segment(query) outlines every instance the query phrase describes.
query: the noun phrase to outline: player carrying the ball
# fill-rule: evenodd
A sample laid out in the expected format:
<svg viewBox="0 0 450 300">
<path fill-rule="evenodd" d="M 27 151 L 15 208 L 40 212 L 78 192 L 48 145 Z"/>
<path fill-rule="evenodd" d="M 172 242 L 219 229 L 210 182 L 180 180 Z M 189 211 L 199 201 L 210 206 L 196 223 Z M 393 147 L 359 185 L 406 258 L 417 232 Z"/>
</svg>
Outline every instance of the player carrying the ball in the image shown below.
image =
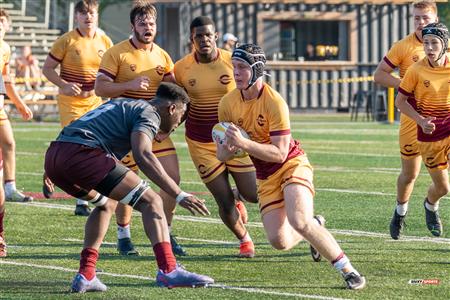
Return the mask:
<svg viewBox="0 0 450 300">
<path fill-rule="evenodd" d="M 232 61 L 237 88 L 223 97 L 219 105 L 219 121 L 231 122 L 243 128 L 251 138 L 244 139 L 237 126 L 231 125 L 226 132 L 226 143 L 221 144 L 217 143 L 217 158 L 222 161 L 227 161 L 232 158 L 235 150 L 240 148 L 248 153 L 254 164 L 256 171 L 260 211 L 264 228 L 268 239 L 272 246 L 279 250 L 288 250 L 298 244 L 302 239 L 306 240 L 341 273 L 348 289 L 363 289 L 367 281 L 352 265 L 334 238 L 324 226 L 324 218 L 314 217 L 313 206 L 314 187 L 313 182 L 313 170 L 299 142 L 292 138 L 290 129 L 289 110 L 285 100 L 272 88 L 262 81 L 266 60 L 262 47 L 252 44 L 243 44 L 233 51 Z"/>
</svg>

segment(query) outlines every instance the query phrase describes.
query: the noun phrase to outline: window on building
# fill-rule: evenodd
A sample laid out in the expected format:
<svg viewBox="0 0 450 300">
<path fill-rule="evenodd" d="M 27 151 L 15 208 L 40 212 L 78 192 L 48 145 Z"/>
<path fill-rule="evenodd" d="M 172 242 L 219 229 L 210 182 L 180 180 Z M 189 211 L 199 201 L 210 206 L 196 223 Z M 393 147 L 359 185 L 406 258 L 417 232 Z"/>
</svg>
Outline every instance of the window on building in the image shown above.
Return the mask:
<svg viewBox="0 0 450 300">
<path fill-rule="evenodd" d="M 306 16 L 300 13 L 294 16 L 290 11 L 288 16 L 281 13 L 275 14 L 262 13 L 260 17 L 259 26 L 263 26 L 258 41 L 264 48 L 268 58 L 274 60 L 297 61 L 353 61 L 355 57 L 355 48 L 352 48 L 352 40 L 356 37 L 352 32 L 353 21 L 348 16 L 340 13 L 317 13 L 317 16 Z"/>
</svg>

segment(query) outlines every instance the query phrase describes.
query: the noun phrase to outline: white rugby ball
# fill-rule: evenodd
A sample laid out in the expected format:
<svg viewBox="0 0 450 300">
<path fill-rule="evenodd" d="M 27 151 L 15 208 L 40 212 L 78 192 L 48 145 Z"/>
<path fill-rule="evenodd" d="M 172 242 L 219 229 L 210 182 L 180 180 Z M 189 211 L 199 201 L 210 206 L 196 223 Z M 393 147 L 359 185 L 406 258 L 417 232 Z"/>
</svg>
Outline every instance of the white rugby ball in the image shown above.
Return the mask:
<svg viewBox="0 0 450 300">
<path fill-rule="evenodd" d="M 218 139 L 220 144 L 226 143 L 225 142 L 226 138 L 225 133 L 231 123 L 229 122 L 220 122 L 216 124 L 215 124 L 212 130 L 212 138 L 214 141 Z M 241 149 L 237 149 L 234 154 L 234 157 L 239 158 L 246 157 L 247 153 Z M 241 128 L 236 125 L 240 131 L 243 137 L 249 139 L 249 135 Z"/>
</svg>

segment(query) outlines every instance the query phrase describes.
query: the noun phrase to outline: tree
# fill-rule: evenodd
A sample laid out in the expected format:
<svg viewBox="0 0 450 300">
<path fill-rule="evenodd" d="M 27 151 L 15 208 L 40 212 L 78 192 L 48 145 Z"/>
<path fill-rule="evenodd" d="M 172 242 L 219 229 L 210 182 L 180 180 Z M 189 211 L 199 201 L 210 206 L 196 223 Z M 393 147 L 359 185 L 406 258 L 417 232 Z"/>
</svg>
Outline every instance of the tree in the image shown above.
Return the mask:
<svg viewBox="0 0 450 300">
<path fill-rule="evenodd" d="M 450 26 L 450 3 L 446 2 L 448 3 L 439 3 L 437 4 L 438 8 L 440 21 L 448 26 Z"/>
</svg>

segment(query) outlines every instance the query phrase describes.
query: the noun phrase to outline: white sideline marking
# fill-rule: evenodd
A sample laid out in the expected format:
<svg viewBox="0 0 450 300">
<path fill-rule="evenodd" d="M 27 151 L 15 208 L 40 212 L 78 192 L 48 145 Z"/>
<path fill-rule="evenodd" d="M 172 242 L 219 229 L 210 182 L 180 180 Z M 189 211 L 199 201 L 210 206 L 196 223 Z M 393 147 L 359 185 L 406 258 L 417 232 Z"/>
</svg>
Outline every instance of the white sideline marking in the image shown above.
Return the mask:
<svg viewBox="0 0 450 300">
<path fill-rule="evenodd" d="M 273 295 L 292 297 L 314 299 L 343 300 L 347 299 L 315 295 L 302 294 L 292 293 L 279 292 L 275 291 L 267 291 L 262 289 L 250 288 L 246 288 L 230 286 L 219 284 L 213 284 L 208 287 L 215 288 L 234 290 L 250 293 L 268 294 Z M 58 271 L 74 273 L 79 271 L 75 269 L 71 269 L 57 266 L 46 265 L 42 265 L 27 263 L 17 262 L 6 259 L 0 260 L 0 264 L 28 267 L 41 269 L 54 270 Z M 122 278 L 126 278 L 146 280 L 152 281 L 156 278 L 145 276 L 113 273 L 107 272 L 100 272 L 97 274 L 104 276 L 108 276 Z"/>
<path fill-rule="evenodd" d="M 29 267 L 43 269 L 55 270 L 60 271 L 73 273 L 77 273 L 79 271 L 76 269 L 71 269 L 57 266 L 43 265 L 34 264 L 28 263 L 17 262 L 6 259 L 2 259 L 1 261 L 0 259 L 0 264 L 5 264 L 12 265 Z M 155 280 L 155 278 L 136 275 L 120 274 L 105 272 L 100 272 L 97 274 L 104 275 L 114 277 L 119 277 L 136 279 L 151 280 Z"/>
<path fill-rule="evenodd" d="M 329 135 L 332 134 L 336 134 L 350 136 L 356 136 L 354 135 L 362 136 L 360 135 L 367 136 L 372 136 L 376 135 L 385 136 L 397 136 L 398 134 L 397 132 L 389 129 L 385 130 L 381 129 L 372 129 L 350 128 L 304 128 L 300 129 L 296 128 L 291 128 L 291 132 L 295 132 L 309 134 L 325 134 Z"/>
<path fill-rule="evenodd" d="M 239 242 L 228 241 L 220 240 L 213 240 L 203 239 L 191 238 L 181 237 L 177 236 L 176 239 L 178 240 L 182 240 L 198 242 L 203 242 L 215 244 L 230 245 L 239 245 Z M 61 239 L 64 241 L 83 243 L 84 241 L 85 240 L 68 238 L 66 239 Z M 111 245 L 116 246 L 116 243 L 102 241 L 102 245 Z M 10 247 L 9 244 L 8 247 Z"/>
<path fill-rule="evenodd" d="M 326 228 L 332 233 L 343 235 L 363 237 L 367 237 L 388 238 L 390 239 L 390 235 L 382 233 L 362 231 L 356 230 L 348 230 L 334 229 Z M 176 220 L 202 223 L 217 224 L 223 224 L 221 219 L 213 218 L 175 215 Z M 55 205 L 50 203 L 40 202 L 30 202 L 26 203 L 14 202 L 6 202 L 12 204 L 49 208 L 68 210 L 73 210 L 73 206 L 65 205 Z M 450 238 L 425 237 L 409 236 L 402 236 L 402 239 L 409 239 L 413 241 L 450 244 Z M 249 227 L 253 227 L 262 228 L 263 226 L 261 222 L 250 222 L 245 226 Z M 133 212 L 133 215 L 141 215 L 137 212 Z"/>
<path fill-rule="evenodd" d="M 61 128 L 45 128 L 39 127 L 35 128 L 31 127 L 26 127 L 28 128 L 14 128 L 13 131 L 16 132 L 57 132 L 61 131 Z"/>
<path fill-rule="evenodd" d="M 310 153 L 315 154 L 322 154 L 337 155 L 352 156 L 371 157 L 387 157 L 398 158 L 401 156 L 397 154 L 396 155 L 390 154 L 371 153 L 367 153 L 350 152 L 343 152 L 327 151 L 315 150 Z"/>
</svg>

